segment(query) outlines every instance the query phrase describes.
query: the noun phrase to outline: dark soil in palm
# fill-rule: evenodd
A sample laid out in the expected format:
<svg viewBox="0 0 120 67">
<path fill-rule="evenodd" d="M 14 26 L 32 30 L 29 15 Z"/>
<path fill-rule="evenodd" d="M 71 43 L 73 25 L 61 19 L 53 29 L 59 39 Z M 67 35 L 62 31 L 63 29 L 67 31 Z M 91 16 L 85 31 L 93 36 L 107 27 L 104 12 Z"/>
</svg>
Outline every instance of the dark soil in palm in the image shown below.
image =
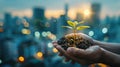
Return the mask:
<svg viewBox="0 0 120 67">
<path fill-rule="evenodd" d="M 83 49 L 85 49 L 93 45 L 93 40 L 88 36 L 84 34 L 80 33 L 72 33 L 68 34 L 59 39 L 58 42 L 59 45 L 66 50 L 67 50 L 68 47 L 75 47 Z"/>
</svg>

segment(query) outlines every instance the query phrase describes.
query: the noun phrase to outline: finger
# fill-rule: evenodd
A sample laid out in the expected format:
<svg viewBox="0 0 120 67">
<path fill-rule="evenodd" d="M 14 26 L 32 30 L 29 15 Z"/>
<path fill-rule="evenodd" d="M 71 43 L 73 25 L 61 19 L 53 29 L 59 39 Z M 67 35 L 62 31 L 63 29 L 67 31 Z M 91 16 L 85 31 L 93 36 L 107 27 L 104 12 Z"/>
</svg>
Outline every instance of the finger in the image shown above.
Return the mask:
<svg viewBox="0 0 120 67">
<path fill-rule="evenodd" d="M 60 46 L 58 45 L 54 47 L 60 52 L 60 53 L 65 54 L 66 51 Z"/>
<path fill-rule="evenodd" d="M 60 56 L 63 56 L 63 54 L 61 53 L 57 54 Z"/>
<path fill-rule="evenodd" d="M 73 55 L 74 56 L 78 56 L 82 58 L 90 57 L 88 56 L 94 53 L 99 51 L 99 46 L 92 46 L 90 47 L 89 48 L 85 50 L 83 49 L 79 49 L 74 47 L 70 47 L 67 49 L 67 53 Z"/>
<path fill-rule="evenodd" d="M 57 45 L 55 46 L 57 50 L 58 48 L 58 51 L 66 57 L 72 59 L 72 60 L 82 64 L 86 64 L 86 61 L 85 60 L 81 60 L 73 56 L 72 56 L 65 51 L 61 46 Z"/>
<path fill-rule="evenodd" d="M 65 62 L 69 62 L 71 60 L 69 58 L 65 58 Z"/>
<path fill-rule="evenodd" d="M 75 61 L 72 60 L 71 63 L 74 64 L 75 64 Z"/>
<path fill-rule="evenodd" d="M 86 52 L 87 52 L 91 53 L 100 49 L 100 47 L 96 45 L 94 46 L 92 46 L 87 49 L 86 48 Z"/>
<path fill-rule="evenodd" d="M 67 49 L 67 53 L 73 56 L 79 57 L 83 58 L 86 57 L 86 53 L 85 50 L 76 48 L 74 47 L 70 47 Z"/>
<path fill-rule="evenodd" d="M 61 56 L 65 55 L 64 56 L 68 58 L 64 61 L 68 61 L 66 62 L 70 61 L 70 59 L 74 60 L 72 62 L 74 65 L 75 61 L 81 64 L 86 64 L 86 61 L 82 60 L 79 59 L 69 55 L 70 54 L 67 54 L 65 50 L 59 45 L 58 46 L 57 42 L 53 42 L 53 46 L 60 52 L 59 55 Z"/>
<path fill-rule="evenodd" d="M 58 41 L 55 41 L 51 43 L 54 45 L 52 46 L 56 47 L 58 45 L 57 42 Z"/>
</svg>

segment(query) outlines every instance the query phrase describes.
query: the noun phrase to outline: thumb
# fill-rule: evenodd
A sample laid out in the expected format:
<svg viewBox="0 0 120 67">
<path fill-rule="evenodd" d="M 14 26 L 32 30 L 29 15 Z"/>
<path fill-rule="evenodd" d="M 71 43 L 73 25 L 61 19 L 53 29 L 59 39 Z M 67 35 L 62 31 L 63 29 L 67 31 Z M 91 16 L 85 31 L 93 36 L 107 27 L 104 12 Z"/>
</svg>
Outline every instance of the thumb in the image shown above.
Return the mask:
<svg viewBox="0 0 120 67">
<path fill-rule="evenodd" d="M 80 49 L 75 47 L 70 47 L 67 49 L 67 53 L 73 56 L 80 57 L 82 58 L 86 56 L 86 51 L 84 49 Z"/>
<path fill-rule="evenodd" d="M 100 53 L 100 47 L 98 46 L 92 46 L 86 49 L 86 50 L 74 47 L 70 47 L 67 49 L 67 53 L 76 57 L 83 58 L 85 58 L 90 57 L 88 58 L 96 56 L 96 54 Z"/>
</svg>

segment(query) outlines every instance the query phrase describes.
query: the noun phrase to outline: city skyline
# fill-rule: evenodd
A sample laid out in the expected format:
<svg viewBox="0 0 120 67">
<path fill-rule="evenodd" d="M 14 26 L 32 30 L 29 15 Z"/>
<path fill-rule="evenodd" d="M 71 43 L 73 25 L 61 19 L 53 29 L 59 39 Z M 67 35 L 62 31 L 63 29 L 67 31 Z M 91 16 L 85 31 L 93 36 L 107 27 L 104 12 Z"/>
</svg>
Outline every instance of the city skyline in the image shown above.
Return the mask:
<svg viewBox="0 0 120 67">
<path fill-rule="evenodd" d="M 0 12 L 0 18 L 3 18 L 5 12 L 9 12 L 12 13 L 13 16 L 17 16 L 24 17 L 22 16 L 32 17 L 32 9 L 37 6 L 44 7 L 45 9 L 45 16 L 48 18 L 53 17 L 51 16 L 59 18 L 58 17 L 62 14 L 64 14 L 64 8 L 66 1 L 69 5 L 69 9 L 68 16 L 72 18 L 75 18 L 76 14 L 76 12 L 80 12 L 82 11 L 84 12 L 86 10 L 90 10 L 90 7 L 92 3 L 97 2 L 101 4 L 101 18 L 103 18 L 107 15 L 112 16 L 119 16 L 120 14 L 120 9 L 117 9 L 120 7 L 119 3 L 120 1 L 118 0 L 115 1 L 115 2 L 112 0 L 108 1 L 110 2 L 102 0 L 101 1 L 89 0 L 61 0 L 59 3 L 59 0 L 50 0 L 52 1 L 48 0 L 44 1 L 45 0 L 35 0 L 37 1 L 29 0 L 30 1 L 26 0 L 9 0 L 11 1 L 4 0 L 0 0 L 1 9 Z"/>
</svg>

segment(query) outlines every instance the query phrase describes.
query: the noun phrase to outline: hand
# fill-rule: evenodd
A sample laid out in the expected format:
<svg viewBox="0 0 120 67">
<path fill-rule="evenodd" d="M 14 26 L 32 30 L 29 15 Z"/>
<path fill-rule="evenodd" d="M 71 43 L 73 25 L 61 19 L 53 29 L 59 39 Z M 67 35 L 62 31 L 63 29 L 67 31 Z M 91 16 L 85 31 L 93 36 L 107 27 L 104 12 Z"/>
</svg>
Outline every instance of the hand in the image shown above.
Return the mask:
<svg viewBox="0 0 120 67">
<path fill-rule="evenodd" d="M 103 48 L 102 48 L 98 46 L 92 46 L 84 50 L 85 49 L 81 49 L 73 47 L 69 47 L 66 52 L 63 48 L 60 48 L 62 47 L 58 45 L 57 42 L 53 42 L 54 48 L 55 46 L 56 50 L 57 48 L 60 53 L 59 55 L 64 56 L 66 57 L 66 61 L 72 60 L 72 63 L 77 62 L 80 64 L 91 64 L 101 62 L 103 52 Z"/>
</svg>

